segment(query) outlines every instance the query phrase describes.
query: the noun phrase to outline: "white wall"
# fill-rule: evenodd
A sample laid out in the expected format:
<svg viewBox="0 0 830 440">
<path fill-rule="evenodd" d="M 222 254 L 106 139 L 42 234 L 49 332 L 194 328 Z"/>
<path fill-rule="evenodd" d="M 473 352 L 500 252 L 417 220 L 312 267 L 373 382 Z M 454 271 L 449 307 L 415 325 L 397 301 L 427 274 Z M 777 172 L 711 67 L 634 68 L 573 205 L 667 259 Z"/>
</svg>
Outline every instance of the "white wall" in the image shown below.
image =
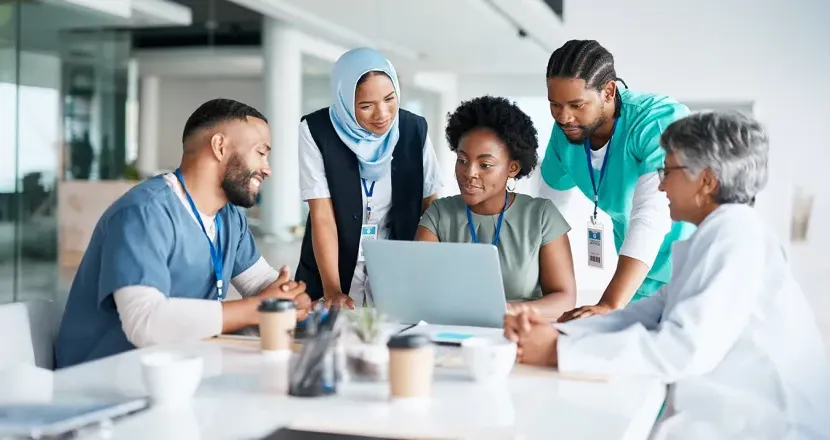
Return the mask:
<svg viewBox="0 0 830 440">
<path fill-rule="evenodd" d="M 252 106 L 260 111 L 264 111 L 264 103 L 263 82 L 261 77 L 248 77 L 235 78 L 185 77 L 162 77 L 159 86 L 159 111 L 157 116 L 159 127 L 158 131 L 160 148 L 158 154 L 159 170 L 171 170 L 178 166 L 181 156 L 181 134 L 186 120 L 197 107 L 207 100 L 220 97 L 234 99 Z M 304 75 L 302 113 L 306 114 L 329 105 L 330 99 L 328 77 L 321 75 Z M 403 107 L 422 113 L 432 122 L 436 119 L 434 110 L 436 97 L 428 92 L 411 88 L 404 97 Z M 430 134 L 433 139 L 444 136 L 435 125 L 430 124 Z"/>
<path fill-rule="evenodd" d="M 232 78 L 211 78 L 163 77 L 160 81 L 160 92 L 158 122 L 159 145 L 158 160 L 160 170 L 172 170 L 178 166 L 181 158 L 181 136 L 186 120 L 197 107 L 209 99 L 224 98 L 234 99 L 252 106 L 260 111 L 264 111 L 265 101 L 262 78 L 256 77 Z M 303 112 L 309 112 L 325 106 L 328 101 L 328 86 L 327 79 L 308 76 L 304 76 L 303 81 L 304 96 L 303 101 Z"/>
<path fill-rule="evenodd" d="M 198 106 L 208 100 L 220 97 L 234 99 L 245 103 L 263 111 L 264 103 L 264 95 L 262 91 L 262 80 L 257 78 L 223 79 L 188 78 L 162 78 L 159 87 L 160 92 L 158 122 L 159 147 L 158 162 L 160 170 L 173 170 L 180 164 L 182 149 L 181 136 L 186 120 Z"/>
</svg>

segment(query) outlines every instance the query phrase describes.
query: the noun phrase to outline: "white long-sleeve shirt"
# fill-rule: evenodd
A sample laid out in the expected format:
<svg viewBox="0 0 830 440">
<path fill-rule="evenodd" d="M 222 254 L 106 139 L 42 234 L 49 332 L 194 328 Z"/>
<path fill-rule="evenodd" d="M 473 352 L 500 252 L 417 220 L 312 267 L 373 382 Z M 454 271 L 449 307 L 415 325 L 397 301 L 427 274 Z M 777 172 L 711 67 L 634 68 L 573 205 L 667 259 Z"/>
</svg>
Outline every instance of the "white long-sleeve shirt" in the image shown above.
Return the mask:
<svg viewBox="0 0 830 440">
<path fill-rule="evenodd" d="M 223 324 L 222 305 L 220 301 L 185 298 L 169 298 L 158 289 L 146 286 L 128 286 L 115 291 L 113 296 L 122 326 L 128 340 L 137 347 L 143 347 L 161 344 L 205 339 L 222 333 Z M 255 295 L 277 280 L 279 273 L 261 257 L 255 264 L 231 280 L 233 287 L 244 297 Z M 199 223 L 187 201 L 180 184 L 174 174 L 166 174 L 164 178 L 169 187 L 175 192 L 195 222 Z M 215 217 L 200 214 L 209 238 L 214 241 L 216 232 Z"/>
<path fill-rule="evenodd" d="M 665 194 L 658 189 L 660 182 L 656 172 L 641 175 L 637 181 L 632 202 L 632 209 L 627 234 L 618 253 L 641 261 L 651 267 L 654 262 L 667 233 L 671 230 L 672 223 L 670 216 L 668 199 Z M 560 212 L 566 213 L 572 192 L 555 190 L 546 184 L 544 179 L 540 179 L 539 196 L 552 200 Z M 600 149 L 591 151 L 592 168 L 600 169 L 608 148 L 607 144 Z"/>
<path fill-rule="evenodd" d="M 674 244 L 672 281 L 651 297 L 629 305 L 624 309 L 602 317 L 594 317 L 556 325 L 561 332 L 558 342 L 559 369 L 566 372 L 657 376 L 670 386 L 664 418 L 655 428 L 654 438 L 725 439 L 815 439 L 830 426 L 830 369 L 821 337 L 808 304 L 794 278 L 781 243 L 767 230 L 755 209 L 742 205 L 723 205 L 710 214 L 691 238 Z"/>
</svg>

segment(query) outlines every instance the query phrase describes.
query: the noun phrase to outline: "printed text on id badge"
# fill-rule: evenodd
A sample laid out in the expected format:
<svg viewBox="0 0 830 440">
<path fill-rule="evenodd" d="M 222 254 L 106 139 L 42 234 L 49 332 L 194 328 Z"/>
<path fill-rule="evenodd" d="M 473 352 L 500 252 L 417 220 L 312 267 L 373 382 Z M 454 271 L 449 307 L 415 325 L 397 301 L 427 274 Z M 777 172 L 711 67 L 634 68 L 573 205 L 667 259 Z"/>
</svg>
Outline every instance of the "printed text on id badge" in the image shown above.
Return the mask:
<svg viewBox="0 0 830 440">
<path fill-rule="evenodd" d="M 364 245 L 364 240 L 373 240 L 377 239 L 378 231 L 378 226 L 375 224 L 363 224 L 361 228 L 361 235 L 360 239 L 358 261 L 360 262 L 365 261 L 364 250 L 363 243 Z"/>
<path fill-rule="evenodd" d="M 597 222 L 589 221 L 587 228 L 587 245 L 588 267 L 603 268 L 603 226 L 601 222 Z"/>
</svg>

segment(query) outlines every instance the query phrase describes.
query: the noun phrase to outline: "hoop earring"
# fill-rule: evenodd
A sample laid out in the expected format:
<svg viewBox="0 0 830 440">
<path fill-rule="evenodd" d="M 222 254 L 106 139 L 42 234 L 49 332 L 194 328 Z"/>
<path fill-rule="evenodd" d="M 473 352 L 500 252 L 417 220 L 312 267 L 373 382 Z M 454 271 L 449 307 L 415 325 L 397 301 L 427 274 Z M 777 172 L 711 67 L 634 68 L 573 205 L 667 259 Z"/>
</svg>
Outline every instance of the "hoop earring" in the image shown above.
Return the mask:
<svg viewBox="0 0 830 440">
<path fill-rule="evenodd" d="M 695 200 L 697 207 L 697 208 L 701 208 L 701 204 L 700 199 L 698 194 L 695 194 Z"/>
<path fill-rule="evenodd" d="M 514 178 L 509 178 L 506 185 L 506 189 L 510 192 L 515 192 L 515 191 L 517 184 L 517 180 Z M 513 183 L 513 187 L 511 189 L 510 185 L 511 179 Z"/>
</svg>

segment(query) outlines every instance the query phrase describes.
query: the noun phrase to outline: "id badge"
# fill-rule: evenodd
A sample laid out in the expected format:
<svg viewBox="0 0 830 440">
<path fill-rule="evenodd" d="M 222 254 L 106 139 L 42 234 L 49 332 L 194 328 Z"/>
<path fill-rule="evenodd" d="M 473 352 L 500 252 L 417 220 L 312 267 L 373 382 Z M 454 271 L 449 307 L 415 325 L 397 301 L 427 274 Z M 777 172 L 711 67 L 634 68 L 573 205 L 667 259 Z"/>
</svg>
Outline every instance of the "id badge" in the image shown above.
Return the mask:
<svg viewBox="0 0 830 440">
<path fill-rule="evenodd" d="M 587 227 L 587 245 L 588 267 L 603 268 L 603 226 L 601 222 L 589 221 Z"/>
<path fill-rule="evenodd" d="M 363 224 L 361 228 L 361 235 L 360 239 L 358 261 L 361 262 L 365 261 L 364 250 L 363 245 L 365 240 L 376 240 L 378 236 L 378 226 L 375 224 Z"/>
</svg>

